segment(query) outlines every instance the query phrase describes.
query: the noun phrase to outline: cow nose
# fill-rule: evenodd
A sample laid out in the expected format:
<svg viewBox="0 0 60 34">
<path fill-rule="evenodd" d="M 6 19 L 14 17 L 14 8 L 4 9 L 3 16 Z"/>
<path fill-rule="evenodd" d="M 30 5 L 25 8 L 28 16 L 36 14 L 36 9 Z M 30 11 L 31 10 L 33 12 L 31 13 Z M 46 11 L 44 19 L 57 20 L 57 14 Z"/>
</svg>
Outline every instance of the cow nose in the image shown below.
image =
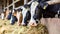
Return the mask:
<svg viewBox="0 0 60 34">
<path fill-rule="evenodd" d="M 34 24 L 35 23 L 31 24 L 34 25 Z"/>
<path fill-rule="evenodd" d="M 32 23 L 31 26 L 37 26 L 37 23 Z"/>
<path fill-rule="evenodd" d="M 28 25 L 31 26 L 37 26 L 37 24 L 34 20 L 34 22 L 32 21 L 31 23 L 30 21 Z"/>
<path fill-rule="evenodd" d="M 18 22 L 17 25 L 20 26 L 22 24 Z"/>
</svg>

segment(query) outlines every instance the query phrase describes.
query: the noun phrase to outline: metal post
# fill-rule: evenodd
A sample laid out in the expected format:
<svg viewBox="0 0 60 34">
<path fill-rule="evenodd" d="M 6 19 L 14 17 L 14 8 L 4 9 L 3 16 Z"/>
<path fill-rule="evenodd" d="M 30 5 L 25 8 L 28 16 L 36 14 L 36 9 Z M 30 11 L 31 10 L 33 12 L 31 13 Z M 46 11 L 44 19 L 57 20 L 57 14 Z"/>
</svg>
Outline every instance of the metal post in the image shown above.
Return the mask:
<svg viewBox="0 0 60 34">
<path fill-rule="evenodd" d="M 5 6 L 6 2 L 5 4 L 6 1 L 2 1 L 4 2 L 3 6 L 4 4 L 4 12 L 5 10 Z"/>
<path fill-rule="evenodd" d="M 24 0 L 24 5 L 27 4 L 28 0 Z"/>
<path fill-rule="evenodd" d="M 8 4 L 9 6 L 9 0 L 7 0 L 7 10 L 9 10 Z"/>
<path fill-rule="evenodd" d="M 14 11 L 15 5 L 14 4 L 14 0 L 13 1 L 13 13 Z"/>
</svg>

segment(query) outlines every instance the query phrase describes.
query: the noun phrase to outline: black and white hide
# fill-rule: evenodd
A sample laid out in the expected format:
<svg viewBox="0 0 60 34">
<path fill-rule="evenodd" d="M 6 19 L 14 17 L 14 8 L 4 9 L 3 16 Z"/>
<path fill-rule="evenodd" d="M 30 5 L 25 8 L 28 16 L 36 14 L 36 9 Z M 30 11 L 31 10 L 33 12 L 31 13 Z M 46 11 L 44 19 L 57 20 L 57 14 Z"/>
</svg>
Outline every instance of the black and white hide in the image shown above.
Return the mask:
<svg viewBox="0 0 60 34">
<path fill-rule="evenodd" d="M 31 17 L 30 21 L 28 25 L 31 26 L 37 26 L 38 22 L 42 16 L 43 9 L 41 8 L 38 1 L 33 1 L 31 5 L 30 11 L 31 9 L 30 14 L 31 12 Z"/>
<path fill-rule="evenodd" d="M 14 25 L 17 20 L 17 18 L 14 14 L 16 13 L 16 11 L 12 11 L 11 19 L 10 20 L 10 24 L 13 25 Z"/>
<path fill-rule="evenodd" d="M 31 15 L 30 14 L 30 7 L 29 9 L 30 5 L 26 4 L 21 8 L 23 8 L 22 13 L 23 17 L 22 21 L 22 25 L 26 26 L 27 25 L 29 20 L 30 20 Z"/>
<path fill-rule="evenodd" d="M 8 15 L 7 19 L 10 20 L 12 15 L 12 12 L 11 9 Z"/>
<path fill-rule="evenodd" d="M 50 5 L 48 6 L 43 14 L 44 18 L 53 18 L 58 17 L 59 19 L 60 14 L 59 16 L 60 12 L 60 4 L 53 4 L 55 5 Z"/>
</svg>

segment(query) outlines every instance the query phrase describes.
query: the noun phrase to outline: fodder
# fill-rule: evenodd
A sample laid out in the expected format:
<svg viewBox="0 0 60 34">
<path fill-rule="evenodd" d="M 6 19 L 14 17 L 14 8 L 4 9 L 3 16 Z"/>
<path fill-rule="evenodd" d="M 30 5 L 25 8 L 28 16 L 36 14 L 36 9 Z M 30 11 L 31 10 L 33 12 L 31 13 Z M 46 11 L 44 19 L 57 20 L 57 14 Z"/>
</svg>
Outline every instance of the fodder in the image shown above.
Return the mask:
<svg viewBox="0 0 60 34">
<path fill-rule="evenodd" d="M 48 33 L 47 29 L 44 25 L 40 24 L 36 27 L 23 26 L 17 26 L 17 23 L 13 24 L 15 25 L 10 25 L 9 20 L 1 20 L 0 18 L 0 34 L 48 34 Z"/>
</svg>

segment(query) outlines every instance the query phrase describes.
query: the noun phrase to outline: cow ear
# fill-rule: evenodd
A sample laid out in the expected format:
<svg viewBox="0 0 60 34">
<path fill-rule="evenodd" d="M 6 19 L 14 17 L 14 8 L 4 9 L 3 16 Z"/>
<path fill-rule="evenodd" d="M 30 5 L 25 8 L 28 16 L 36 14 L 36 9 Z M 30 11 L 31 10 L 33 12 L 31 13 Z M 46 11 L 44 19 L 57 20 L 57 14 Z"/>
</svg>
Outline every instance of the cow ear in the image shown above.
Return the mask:
<svg viewBox="0 0 60 34">
<path fill-rule="evenodd" d="M 48 7 L 48 3 L 44 2 L 40 2 L 40 5 L 44 10 Z"/>
</svg>

